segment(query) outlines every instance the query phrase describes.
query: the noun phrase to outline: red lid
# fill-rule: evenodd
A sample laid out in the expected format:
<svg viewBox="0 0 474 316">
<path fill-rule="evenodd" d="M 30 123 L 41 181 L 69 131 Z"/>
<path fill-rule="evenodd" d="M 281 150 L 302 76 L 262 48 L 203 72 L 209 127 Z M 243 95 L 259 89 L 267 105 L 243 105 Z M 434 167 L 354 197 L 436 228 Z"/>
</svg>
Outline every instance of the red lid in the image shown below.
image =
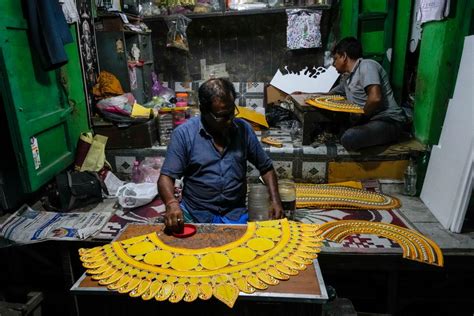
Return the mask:
<svg viewBox="0 0 474 316">
<path fill-rule="evenodd" d="M 176 233 L 172 232 L 173 236 L 180 238 L 186 238 L 191 236 L 195 234 L 197 230 L 196 226 L 195 226 L 191 224 L 184 224 L 183 232 L 181 233 Z"/>
</svg>

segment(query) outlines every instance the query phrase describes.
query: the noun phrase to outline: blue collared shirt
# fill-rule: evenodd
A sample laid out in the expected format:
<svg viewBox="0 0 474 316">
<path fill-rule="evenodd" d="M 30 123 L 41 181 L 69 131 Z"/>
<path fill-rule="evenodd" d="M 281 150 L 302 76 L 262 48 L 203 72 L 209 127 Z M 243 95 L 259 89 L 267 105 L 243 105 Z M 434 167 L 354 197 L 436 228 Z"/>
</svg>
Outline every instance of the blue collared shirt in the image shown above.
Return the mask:
<svg viewBox="0 0 474 316">
<path fill-rule="evenodd" d="M 201 117 L 194 117 L 173 131 L 164 163 L 161 169 L 161 173 L 175 179 L 184 177 L 183 204 L 192 216 L 196 218 L 198 222 L 211 222 L 214 215 L 224 215 L 232 220 L 236 220 L 246 212 L 245 200 L 247 187 L 246 178 L 247 160 L 251 163 L 263 174 L 272 168 L 272 161 L 263 149 L 250 125 L 242 119 L 234 119 L 234 124 L 229 143 L 221 154 L 214 146 L 212 137 L 205 129 L 201 121 Z"/>
</svg>

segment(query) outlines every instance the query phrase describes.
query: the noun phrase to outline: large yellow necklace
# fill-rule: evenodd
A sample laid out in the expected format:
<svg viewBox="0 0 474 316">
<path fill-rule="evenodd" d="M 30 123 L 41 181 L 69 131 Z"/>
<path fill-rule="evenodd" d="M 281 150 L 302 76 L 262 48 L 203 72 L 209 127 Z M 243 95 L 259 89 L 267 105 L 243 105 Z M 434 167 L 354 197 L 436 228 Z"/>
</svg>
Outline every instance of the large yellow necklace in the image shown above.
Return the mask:
<svg viewBox="0 0 474 316">
<path fill-rule="evenodd" d="M 164 244 L 155 233 L 132 238 L 107 245 L 90 249 L 79 250 L 81 260 L 88 273 L 102 285 L 109 289 L 144 299 L 168 300 L 172 302 L 185 301 L 190 302 L 198 298 L 205 300 L 213 296 L 232 307 L 240 292 L 253 293 L 257 289 L 262 290 L 267 289 L 269 285 L 275 285 L 304 269 L 316 258 L 321 246 L 321 238 L 316 232 L 320 225 L 308 224 L 301 224 L 284 219 L 261 222 L 249 222 L 245 233 L 240 239 L 222 246 L 197 249 L 177 248 Z"/>
<path fill-rule="evenodd" d="M 363 114 L 364 112 L 363 108 L 357 104 L 349 103 L 345 97 L 337 95 L 324 95 L 322 96 L 312 96 L 306 99 L 305 98 L 305 103 L 309 104 L 316 107 L 325 109 L 333 111 L 342 112 L 356 113 Z"/>
<path fill-rule="evenodd" d="M 339 186 L 319 184 L 314 184 L 296 183 L 296 208 L 309 208 L 332 209 L 340 208 L 347 209 L 375 209 L 380 210 L 397 208 L 400 207 L 400 201 L 396 198 L 384 194 L 343 186 Z"/>
</svg>

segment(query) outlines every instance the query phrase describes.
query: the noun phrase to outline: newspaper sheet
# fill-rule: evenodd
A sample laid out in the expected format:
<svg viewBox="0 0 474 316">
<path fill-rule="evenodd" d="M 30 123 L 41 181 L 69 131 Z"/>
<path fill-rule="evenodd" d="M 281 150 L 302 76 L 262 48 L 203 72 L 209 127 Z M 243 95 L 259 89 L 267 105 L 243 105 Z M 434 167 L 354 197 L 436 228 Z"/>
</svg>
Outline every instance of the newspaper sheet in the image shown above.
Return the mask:
<svg viewBox="0 0 474 316">
<path fill-rule="evenodd" d="M 59 213 L 34 210 L 27 205 L 24 205 L 8 218 L 4 223 L 0 225 L 0 236 L 18 243 L 31 243 L 48 240 L 76 240 L 88 238 L 101 230 L 103 226 L 107 223 L 113 212 L 64 213 Z"/>
</svg>

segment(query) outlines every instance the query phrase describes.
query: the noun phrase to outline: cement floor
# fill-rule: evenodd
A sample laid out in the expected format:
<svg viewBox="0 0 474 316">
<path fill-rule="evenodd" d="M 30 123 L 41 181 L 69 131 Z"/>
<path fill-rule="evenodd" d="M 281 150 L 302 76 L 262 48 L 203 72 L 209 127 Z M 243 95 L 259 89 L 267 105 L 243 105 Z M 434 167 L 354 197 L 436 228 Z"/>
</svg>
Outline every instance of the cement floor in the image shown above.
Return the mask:
<svg viewBox="0 0 474 316">
<path fill-rule="evenodd" d="M 382 184 L 382 191 L 387 194 L 394 196 L 400 199 L 402 206 L 400 210 L 403 216 L 421 233 L 435 241 L 438 244 L 445 254 L 460 255 L 474 255 L 474 229 L 461 233 L 453 233 L 443 227 L 423 202 L 417 197 L 412 197 L 401 194 L 401 185 Z"/>
</svg>

